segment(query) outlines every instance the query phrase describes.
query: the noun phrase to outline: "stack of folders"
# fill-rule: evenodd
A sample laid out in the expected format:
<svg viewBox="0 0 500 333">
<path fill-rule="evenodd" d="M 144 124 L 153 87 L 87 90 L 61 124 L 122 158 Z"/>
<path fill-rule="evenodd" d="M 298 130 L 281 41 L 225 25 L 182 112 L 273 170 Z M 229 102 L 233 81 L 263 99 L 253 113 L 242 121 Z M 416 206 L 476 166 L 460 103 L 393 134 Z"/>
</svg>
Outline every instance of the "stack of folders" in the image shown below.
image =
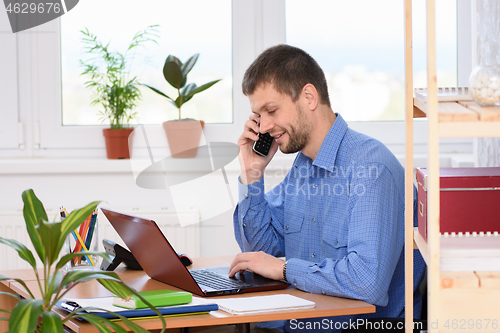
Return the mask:
<svg viewBox="0 0 500 333">
<path fill-rule="evenodd" d="M 103 318 L 112 319 L 119 318 L 107 311 L 113 312 L 127 318 L 132 318 L 158 316 L 155 312 L 149 308 L 136 296 L 126 300 L 115 297 L 105 297 L 85 299 L 68 299 L 62 302 L 55 304 L 60 308 L 67 311 L 73 311 L 75 306 L 82 309 L 82 313 L 90 313 Z M 157 290 L 153 291 L 140 292 L 140 294 L 156 307 L 159 312 L 164 315 L 199 314 L 218 310 L 218 306 L 212 302 L 203 298 L 193 297 L 190 293 L 186 292 L 169 290 Z M 83 309 L 89 307 L 95 308 L 90 311 L 84 311 Z M 103 310 L 95 310 L 96 307 Z"/>
</svg>

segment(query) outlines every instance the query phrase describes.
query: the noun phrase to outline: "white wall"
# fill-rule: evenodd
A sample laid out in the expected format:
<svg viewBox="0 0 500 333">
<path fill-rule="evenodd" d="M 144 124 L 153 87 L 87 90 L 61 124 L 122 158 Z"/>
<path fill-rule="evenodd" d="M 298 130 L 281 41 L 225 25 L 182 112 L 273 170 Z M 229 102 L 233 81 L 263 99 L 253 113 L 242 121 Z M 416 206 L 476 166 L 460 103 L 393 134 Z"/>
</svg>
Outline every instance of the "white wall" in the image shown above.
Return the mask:
<svg viewBox="0 0 500 333">
<path fill-rule="evenodd" d="M 32 188 L 47 210 L 49 219 L 53 220 L 57 218 L 59 207 L 64 206 L 70 211 L 96 200 L 103 200 L 101 206 L 121 211 L 145 210 L 156 211 L 167 208 L 171 210 L 175 207 L 170 194 L 167 190 L 158 190 L 144 189 L 136 185 L 130 162 L 126 160 L 78 159 L 0 159 L 0 219 L 3 214 L 22 211 L 23 205 L 21 195 L 24 190 Z M 200 252 L 202 257 L 233 255 L 241 252 L 233 236 L 232 216 L 234 207 L 220 215 L 207 219 L 206 214 L 201 209 L 200 236 Z M 266 177 L 266 184 L 269 189 L 280 182 L 291 164 L 291 158 L 285 158 L 274 161 Z M 233 202 L 237 204 L 237 180 L 239 173 L 238 163 L 236 159 L 225 168 L 233 197 Z M 190 202 L 186 202 L 181 207 L 190 208 Z"/>
</svg>

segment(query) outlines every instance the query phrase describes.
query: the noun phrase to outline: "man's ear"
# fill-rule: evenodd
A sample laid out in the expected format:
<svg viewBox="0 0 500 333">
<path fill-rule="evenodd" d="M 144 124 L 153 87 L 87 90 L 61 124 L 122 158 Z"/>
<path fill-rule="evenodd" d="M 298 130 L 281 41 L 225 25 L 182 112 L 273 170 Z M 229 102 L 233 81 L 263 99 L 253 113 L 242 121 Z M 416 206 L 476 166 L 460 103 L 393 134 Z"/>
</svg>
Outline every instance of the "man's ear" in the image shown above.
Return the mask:
<svg viewBox="0 0 500 333">
<path fill-rule="evenodd" d="M 307 102 L 308 106 L 310 110 L 315 110 L 318 105 L 319 101 L 319 98 L 318 93 L 314 85 L 308 83 L 303 87 L 302 92 L 303 96 Z"/>
</svg>

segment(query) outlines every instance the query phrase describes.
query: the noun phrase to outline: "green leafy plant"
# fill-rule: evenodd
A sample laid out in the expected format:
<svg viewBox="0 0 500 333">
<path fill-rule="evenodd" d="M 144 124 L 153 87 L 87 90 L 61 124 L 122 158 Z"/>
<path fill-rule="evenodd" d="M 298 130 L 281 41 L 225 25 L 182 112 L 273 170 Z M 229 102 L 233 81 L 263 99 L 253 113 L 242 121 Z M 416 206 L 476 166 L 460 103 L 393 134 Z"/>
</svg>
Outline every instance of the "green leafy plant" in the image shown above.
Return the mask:
<svg viewBox="0 0 500 333">
<path fill-rule="evenodd" d="M 187 76 L 196 63 L 199 57 L 199 52 L 189 58 L 185 63 L 181 62 L 177 57 L 170 55 L 167 57 L 163 68 L 163 73 L 164 77 L 169 84 L 176 89 L 177 89 L 178 95 L 175 99 L 170 97 L 154 87 L 144 84 L 146 86 L 160 95 L 167 98 L 178 110 L 178 120 L 182 120 L 181 113 L 181 108 L 183 104 L 187 102 L 195 95 L 209 88 L 222 79 L 211 81 L 200 86 L 198 86 L 194 83 L 187 84 Z"/>
<path fill-rule="evenodd" d="M 148 42 L 156 43 L 158 25 L 152 25 L 135 34 L 125 53 L 121 53 L 109 50 L 109 43 L 104 45 L 86 28 L 80 32 L 83 34 L 82 40 L 86 53 L 97 57 L 79 61 L 85 67 L 82 74 L 90 78 L 85 84 L 94 94 L 92 105 L 100 104 L 104 109 L 99 112 L 102 121 L 109 120 L 112 129 L 120 129 L 129 126 L 130 122 L 138 116 L 133 110 L 141 96 L 139 88 L 140 84 L 135 76 L 129 79 L 129 68 L 127 68 L 128 62 L 132 62 L 134 55 L 129 54 L 129 51 L 134 50 Z"/>
<path fill-rule="evenodd" d="M 0 280 L 14 280 L 21 284 L 31 299 L 22 299 L 17 295 L 6 292 L 1 292 L 18 300 L 12 312 L 0 308 L 0 312 L 10 313 L 10 319 L 0 318 L 0 320 L 9 320 L 9 332 L 14 333 L 53 332 L 62 333 L 64 323 L 75 318 L 83 318 L 98 328 L 99 332 L 127 332 L 124 328 L 117 323 L 88 313 L 81 313 L 82 310 L 92 310 L 96 308 L 81 308 L 69 313 L 63 318 L 58 314 L 52 311 L 58 301 L 63 299 L 70 290 L 80 283 L 96 279 L 102 285 L 114 294 L 124 298 L 128 298 L 135 294 L 161 317 L 164 332 L 166 326 L 163 318 L 155 307 L 143 298 L 138 292 L 124 284 L 115 272 L 74 270 L 65 273 L 60 269 L 69 261 L 84 254 L 80 252 L 65 254 L 58 260 L 60 252 L 67 236 L 81 224 L 95 209 L 99 202 L 93 202 L 70 213 L 68 217 L 61 222 L 48 223 L 47 215 L 42 204 L 31 189 L 23 192 L 22 197 L 24 204 L 23 212 L 27 230 L 34 248 L 43 265 L 43 274 L 39 273 L 34 255 L 26 246 L 13 239 L 0 238 L 0 242 L 11 247 L 33 268 L 41 297 L 37 299 L 32 291 L 23 280 L 0 275 Z M 143 333 L 148 331 L 132 321 L 115 313 L 109 312 L 120 318 L 130 331 Z M 109 261 L 109 257 L 106 253 L 98 252 L 84 252 L 88 254 L 98 255 Z"/>
</svg>

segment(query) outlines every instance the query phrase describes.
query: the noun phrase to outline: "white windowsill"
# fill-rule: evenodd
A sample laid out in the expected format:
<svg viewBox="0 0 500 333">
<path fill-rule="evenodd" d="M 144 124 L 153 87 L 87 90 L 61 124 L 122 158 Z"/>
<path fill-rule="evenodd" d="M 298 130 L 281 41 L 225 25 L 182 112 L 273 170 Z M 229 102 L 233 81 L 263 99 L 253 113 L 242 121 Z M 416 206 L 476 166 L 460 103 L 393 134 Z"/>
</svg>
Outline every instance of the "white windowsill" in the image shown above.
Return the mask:
<svg viewBox="0 0 500 333">
<path fill-rule="evenodd" d="M 140 165 L 146 165 L 150 164 L 149 160 L 145 158 L 129 160 L 110 160 L 102 158 L 13 158 L 11 159 L 0 159 L 0 175 L 39 174 L 72 174 L 105 173 L 132 173 L 132 163 L 137 163 Z M 441 167 L 473 166 L 473 159 L 472 154 L 441 154 Z M 288 169 L 293 162 L 295 155 L 288 155 L 278 154 L 268 167 L 268 170 L 278 170 Z M 193 166 L 189 159 L 184 159 L 179 164 L 178 171 L 183 172 L 196 171 L 196 166 Z M 239 172 L 239 165 L 236 158 L 224 168 L 229 172 Z M 421 165 L 426 163 L 426 155 L 419 155 L 415 154 L 414 160 L 416 165 Z M 400 161 L 404 166 L 404 156 L 396 155 Z"/>
</svg>

